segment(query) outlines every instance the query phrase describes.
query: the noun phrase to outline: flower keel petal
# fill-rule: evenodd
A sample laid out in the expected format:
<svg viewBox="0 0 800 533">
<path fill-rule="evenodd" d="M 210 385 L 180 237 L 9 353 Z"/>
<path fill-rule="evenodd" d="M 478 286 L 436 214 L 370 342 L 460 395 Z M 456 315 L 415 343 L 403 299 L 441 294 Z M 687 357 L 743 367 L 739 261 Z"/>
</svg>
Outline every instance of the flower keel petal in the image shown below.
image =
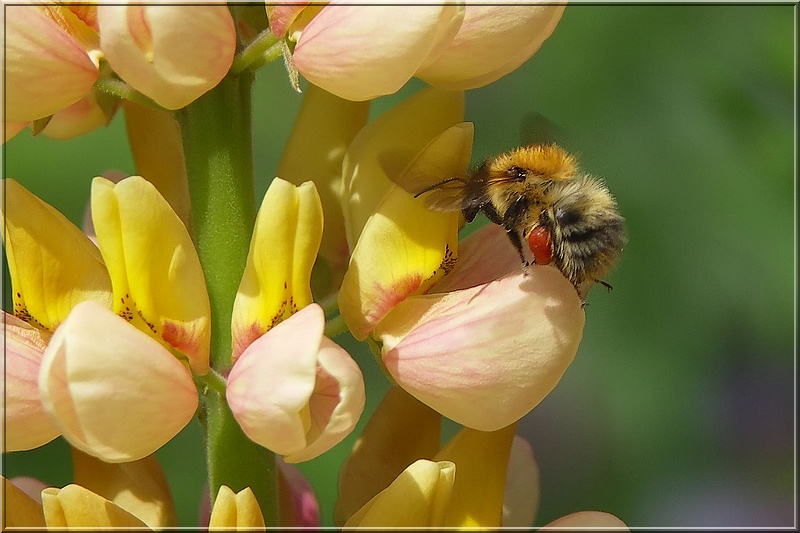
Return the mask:
<svg viewBox="0 0 800 533">
<path fill-rule="evenodd" d="M 63 434 L 72 445 L 107 462 L 122 462 L 140 459 L 154 452 L 179 432 L 191 419 L 198 405 L 197 392 L 189 371 L 157 341 L 136 329 L 112 312 L 93 302 L 83 302 L 77 306 L 53 336 L 44 354 L 39 377 L 39 387 L 45 407 L 57 423 Z"/>
</svg>

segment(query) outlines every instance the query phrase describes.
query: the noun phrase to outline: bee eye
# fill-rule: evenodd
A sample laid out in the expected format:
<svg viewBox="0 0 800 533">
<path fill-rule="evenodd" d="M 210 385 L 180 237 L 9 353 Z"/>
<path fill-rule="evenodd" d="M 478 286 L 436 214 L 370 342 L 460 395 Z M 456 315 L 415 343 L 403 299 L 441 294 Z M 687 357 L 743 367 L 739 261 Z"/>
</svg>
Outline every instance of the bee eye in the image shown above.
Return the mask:
<svg viewBox="0 0 800 533">
<path fill-rule="evenodd" d="M 580 220 L 580 213 L 574 210 L 570 210 L 561 208 L 557 208 L 554 213 L 554 217 L 558 222 L 561 226 L 567 226 L 575 224 Z"/>
<path fill-rule="evenodd" d="M 520 181 L 524 181 L 527 176 L 527 172 L 523 169 L 517 166 L 513 166 L 507 170 L 507 174 L 512 178 L 514 178 Z"/>
</svg>

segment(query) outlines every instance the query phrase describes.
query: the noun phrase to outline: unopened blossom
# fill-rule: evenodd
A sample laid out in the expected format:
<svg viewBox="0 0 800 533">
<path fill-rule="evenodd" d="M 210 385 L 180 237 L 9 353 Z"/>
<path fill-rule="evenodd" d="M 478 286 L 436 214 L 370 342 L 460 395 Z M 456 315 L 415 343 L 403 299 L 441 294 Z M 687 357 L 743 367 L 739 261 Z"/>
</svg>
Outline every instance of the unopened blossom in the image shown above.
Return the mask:
<svg viewBox="0 0 800 533">
<path fill-rule="evenodd" d="M 48 488 L 42 491 L 42 504 L 47 526 L 54 529 L 61 528 L 145 528 L 146 524 L 134 515 L 91 491 L 76 484 L 71 484 L 61 488 Z"/>
<path fill-rule="evenodd" d="M 509 73 L 534 54 L 554 29 L 564 10 L 564 4 L 529 4 L 490 6 L 450 4 L 430 5 L 353 5 L 334 1 L 323 6 L 306 6 L 307 2 L 293 2 L 266 8 L 273 32 L 294 47 L 293 62 L 298 71 L 312 83 L 346 99 L 365 100 L 395 92 L 416 75 L 436 87 L 461 90 L 483 86 Z"/>
<path fill-rule="evenodd" d="M 237 360 L 228 378 L 227 399 L 236 420 L 250 439 L 283 456 L 285 461 L 293 463 L 312 459 L 337 444 L 354 429 L 365 404 L 364 384 L 360 369 L 345 350 L 323 335 L 324 315 L 318 304 L 311 304 L 277 325 L 250 345 Z"/>
<path fill-rule="evenodd" d="M 268 189 L 258 213 L 244 272 L 234 303 L 232 319 L 233 367 L 229 374 L 226 397 L 235 418 L 250 439 L 279 454 L 288 462 L 298 462 L 310 459 L 331 448 L 353 430 L 364 407 L 364 384 L 360 369 L 345 350 L 323 335 L 325 315 L 319 305 L 313 303 L 310 285 L 311 271 L 320 246 L 323 224 L 320 198 L 313 183 L 307 182 L 297 186 L 276 177 Z"/>
<path fill-rule="evenodd" d="M 309 482 L 296 466 L 285 463 L 280 457 L 276 457 L 279 507 L 279 525 L 283 527 L 296 528 L 315 528 L 320 526 L 320 512 L 317 498 Z M 200 509 L 198 526 L 203 527 L 208 527 L 210 519 L 212 504 L 208 487 L 206 487 L 203 492 Z M 226 510 L 220 511 L 220 520 L 223 515 L 231 516 L 230 507 L 232 492 L 225 494 L 222 486 L 219 492 L 218 501 L 214 503 L 215 509 L 220 505 Z M 243 496 L 244 491 L 240 491 L 236 501 L 245 501 L 250 498 Z M 219 497 L 224 497 L 228 504 L 219 504 Z"/>
<path fill-rule="evenodd" d="M 100 4 L 97 9 L 102 51 L 114 71 L 132 87 L 167 109 L 182 108 L 215 86 L 227 73 L 232 63 L 236 47 L 236 32 L 228 7 L 222 3 L 188 6 L 177 4 L 147 4 L 125 3 L 120 5 Z"/>
<path fill-rule="evenodd" d="M 98 78 L 99 55 L 97 51 L 99 42 L 91 11 L 78 8 L 73 10 L 68 6 L 33 4 L 4 6 L 5 56 L 3 75 L 5 90 L 4 122 L 26 123 L 49 116 L 77 102 L 88 93 Z"/>
<path fill-rule="evenodd" d="M 219 490 L 212 509 L 209 522 L 209 529 L 213 530 L 219 528 L 232 529 L 265 528 L 264 519 L 253 491 L 248 487 L 235 494 L 229 487 L 222 485 Z"/>
</svg>

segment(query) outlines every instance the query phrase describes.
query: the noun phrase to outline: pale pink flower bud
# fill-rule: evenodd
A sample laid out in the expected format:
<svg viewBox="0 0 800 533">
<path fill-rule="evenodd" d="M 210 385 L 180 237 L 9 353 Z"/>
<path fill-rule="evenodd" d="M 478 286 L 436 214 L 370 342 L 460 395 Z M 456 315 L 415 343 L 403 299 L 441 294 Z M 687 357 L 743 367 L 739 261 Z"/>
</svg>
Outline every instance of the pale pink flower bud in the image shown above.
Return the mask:
<svg viewBox="0 0 800 533">
<path fill-rule="evenodd" d="M 303 28 L 290 29 L 287 37 L 297 41 L 293 57 L 295 66 L 302 75 L 312 83 L 340 97 L 351 100 L 365 100 L 396 92 L 426 63 L 439 45 L 452 39 L 459 27 L 463 16 L 463 7 L 454 4 L 405 6 L 401 5 L 350 5 L 334 1 L 327 5 Z"/>
<path fill-rule="evenodd" d="M 102 51 L 115 72 L 127 83 L 165 108 L 172 109 L 182 108 L 218 84 L 227 73 L 232 63 L 236 45 L 236 34 L 233 21 L 226 5 L 198 5 L 186 6 L 170 4 L 148 5 L 131 3 L 124 5 L 98 5 L 98 17 Z"/>
<path fill-rule="evenodd" d="M 285 457 L 286 462 L 293 463 L 309 460 L 330 449 L 353 430 L 363 410 L 365 399 L 363 378 L 357 365 L 345 350 L 323 335 L 324 315 L 318 304 L 311 304 L 280 323 L 249 345 L 236 362 L 228 378 L 227 399 L 234 416 L 247 436 L 255 442 Z"/>
<path fill-rule="evenodd" d="M 445 45 L 434 61 L 417 72 L 416 76 L 436 87 L 449 90 L 466 90 L 486 85 L 513 71 L 530 58 L 553 32 L 566 6 L 549 3 L 538 5 L 527 2 L 512 2 L 499 5 L 469 5 L 457 35 Z"/>
<path fill-rule="evenodd" d="M 75 447 L 107 462 L 125 462 L 140 459 L 154 452 L 179 432 L 192 419 L 198 404 L 197 391 L 190 373 L 184 365 L 157 341 L 106 308 L 92 301 L 86 301 L 77 305 L 55 332 L 44 353 L 39 376 L 39 388 L 43 404 L 67 440 Z"/>
<path fill-rule="evenodd" d="M 4 122 L 20 122 L 25 123 L 48 116 L 77 102 L 91 89 L 98 77 L 98 67 L 86 47 L 86 39 L 81 39 L 79 25 L 84 32 L 91 33 L 90 29 L 66 9 L 32 4 L 4 6 L 5 56 L 3 71 L 5 90 Z M 60 14 L 62 26 L 51 15 Z M 71 33 L 68 28 L 77 31 Z"/>
<path fill-rule="evenodd" d="M 0 361 L 0 370 L 4 376 L 5 392 L 0 399 L 0 410 L 3 414 L 2 418 L 5 452 L 28 450 L 45 444 L 58 436 L 59 432 L 48 415 L 39 397 L 38 379 L 42 356 L 50 335 L 3 311 L 3 321 L 0 342 L 5 348 L 4 356 Z"/>
</svg>

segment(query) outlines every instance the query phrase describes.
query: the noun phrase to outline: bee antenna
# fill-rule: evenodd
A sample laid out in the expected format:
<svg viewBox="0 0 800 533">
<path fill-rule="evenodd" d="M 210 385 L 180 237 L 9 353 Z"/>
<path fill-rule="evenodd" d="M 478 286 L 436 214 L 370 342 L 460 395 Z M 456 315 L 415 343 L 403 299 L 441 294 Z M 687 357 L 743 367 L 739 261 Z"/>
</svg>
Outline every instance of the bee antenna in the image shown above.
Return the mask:
<svg viewBox="0 0 800 533">
<path fill-rule="evenodd" d="M 450 182 L 456 181 L 460 181 L 464 182 L 463 178 L 455 177 L 451 177 L 453 178 L 448 178 L 438 182 L 422 190 L 414 195 L 414 198 L 417 198 L 423 194 L 430 191 L 435 189 Z"/>
<path fill-rule="evenodd" d="M 607 292 L 611 292 L 613 288 L 610 284 L 602 280 L 599 280 L 595 279 L 594 281 L 604 286 L 609 291 Z"/>
</svg>

